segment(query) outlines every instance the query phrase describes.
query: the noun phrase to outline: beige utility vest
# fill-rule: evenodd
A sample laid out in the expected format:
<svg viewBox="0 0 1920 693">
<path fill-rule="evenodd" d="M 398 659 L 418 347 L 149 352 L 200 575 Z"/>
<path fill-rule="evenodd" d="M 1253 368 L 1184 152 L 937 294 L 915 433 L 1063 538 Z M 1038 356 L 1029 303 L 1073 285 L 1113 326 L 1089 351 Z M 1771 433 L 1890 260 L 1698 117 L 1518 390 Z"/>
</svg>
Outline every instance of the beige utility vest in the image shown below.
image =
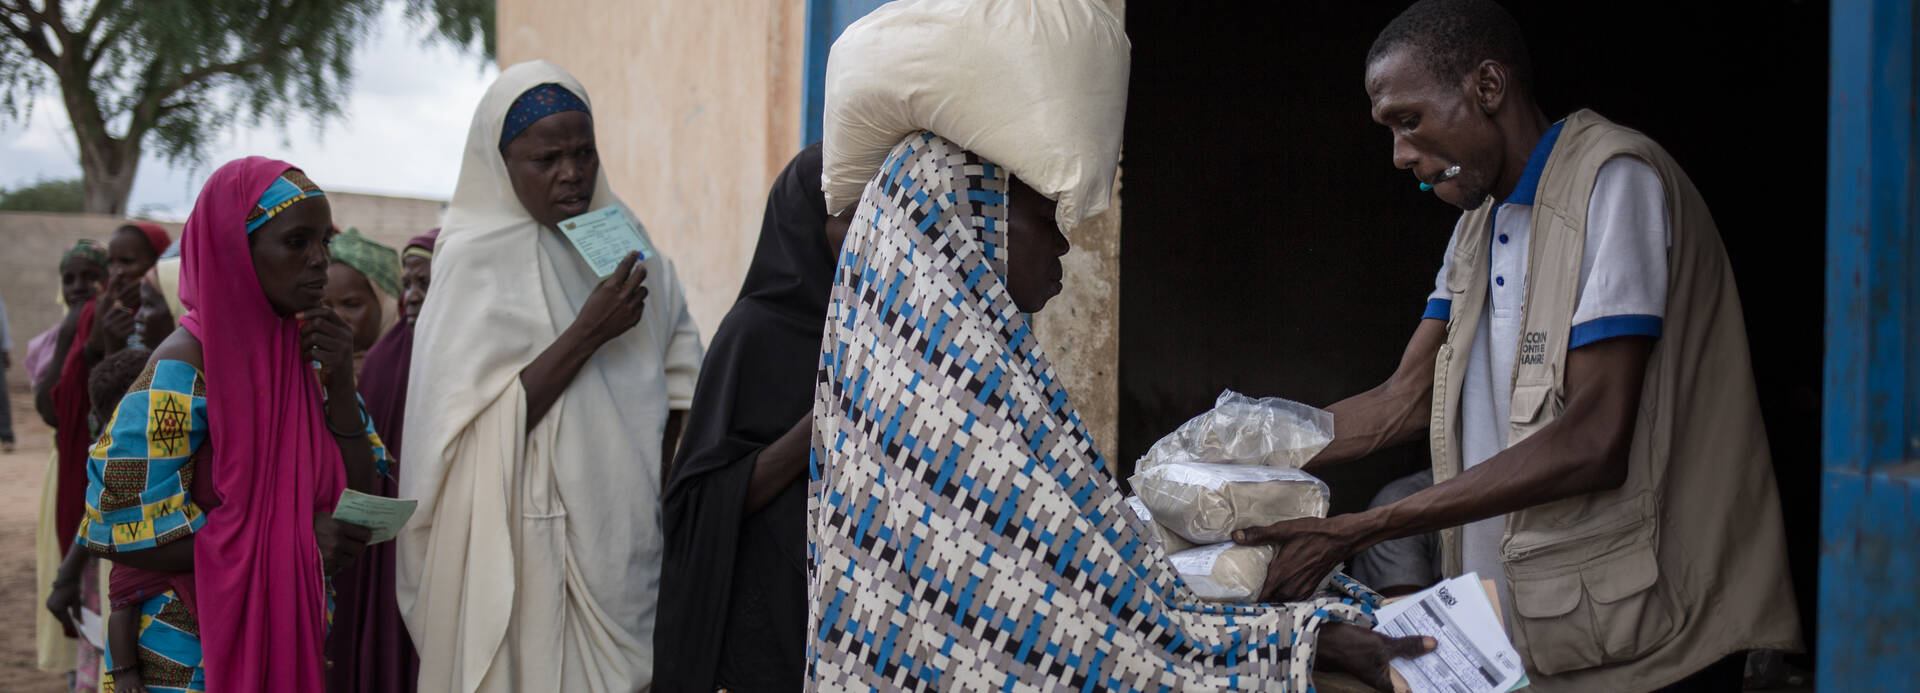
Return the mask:
<svg viewBox="0 0 1920 693">
<path fill-rule="evenodd" d="M 1778 495 L 1751 370 L 1742 310 L 1726 253 L 1703 198 L 1665 150 L 1643 135 L 1583 109 L 1569 117 L 1542 171 L 1532 215 L 1526 292 L 1511 388 L 1510 445 L 1554 423 L 1564 410 L 1568 338 L 1579 292 L 1589 201 L 1599 168 L 1621 154 L 1645 161 L 1663 182 L 1670 235 L 1667 302 L 1663 330 L 1648 361 L 1624 486 L 1552 502 L 1508 514 L 1500 551 L 1510 590 L 1503 610 L 1511 634 L 1539 690 L 1632 691 L 1666 686 L 1740 649 L 1801 650 L 1796 607 L 1789 579 Z M 1436 358 L 1430 432 L 1435 483 L 1447 481 L 1462 472 L 1460 397 L 1478 324 L 1487 305 L 1492 201 L 1463 216 L 1446 283 L 1452 299 L 1447 337 Z M 1443 568 L 1450 577 L 1463 571 L 1460 527 L 1441 532 Z"/>
</svg>

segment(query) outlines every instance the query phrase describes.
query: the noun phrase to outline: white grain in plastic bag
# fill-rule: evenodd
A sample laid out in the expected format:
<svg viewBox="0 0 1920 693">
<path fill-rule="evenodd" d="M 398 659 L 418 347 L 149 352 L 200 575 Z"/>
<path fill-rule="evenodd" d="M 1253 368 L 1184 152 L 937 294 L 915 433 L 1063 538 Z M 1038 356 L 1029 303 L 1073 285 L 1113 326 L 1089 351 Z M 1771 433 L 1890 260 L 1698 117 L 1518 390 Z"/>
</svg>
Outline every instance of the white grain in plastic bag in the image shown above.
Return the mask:
<svg viewBox="0 0 1920 693">
<path fill-rule="evenodd" d="M 1063 234 L 1107 208 L 1117 169 L 1126 104 L 1131 45 L 1118 20 L 1098 0 L 899 0 L 883 5 L 847 27 L 831 48 L 824 82 L 823 189 L 829 213 L 837 213 L 859 198 L 889 153 L 905 136 L 923 130 L 937 134 L 1005 169 L 1042 195 L 1058 202 L 1056 219 Z"/>
<path fill-rule="evenodd" d="M 1153 445 L 1136 463 L 1136 470 L 1145 470 L 1165 464 L 1185 462 L 1258 464 L 1273 467 L 1301 468 L 1327 446 L 1334 438 L 1334 419 L 1330 412 L 1282 398 L 1255 399 L 1227 389 L 1218 397 L 1214 408 L 1188 421 Z"/>
<path fill-rule="evenodd" d="M 1165 464 L 1138 472 L 1132 479 L 1133 489 L 1159 525 L 1199 545 L 1229 541 L 1234 530 L 1268 525 L 1282 521 L 1307 517 L 1326 517 L 1330 500 L 1329 486 L 1311 474 L 1297 469 L 1236 464 L 1182 463 Z"/>
<path fill-rule="evenodd" d="M 1141 500 L 1138 496 L 1129 496 L 1125 499 L 1129 506 L 1146 527 L 1154 539 L 1158 541 L 1165 553 L 1170 555 L 1192 548 L 1193 544 L 1156 522 L 1150 510 Z"/>
<path fill-rule="evenodd" d="M 1272 546 L 1243 546 L 1230 543 L 1221 543 L 1189 549 L 1170 556 L 1170 561 L 1185 583 L 1203 600 L 1221 602 L 1254 602 L 1259 600 L 1259 591 L 1264 581 L 1267 568 L 1275 554 Z"/>
</svg>

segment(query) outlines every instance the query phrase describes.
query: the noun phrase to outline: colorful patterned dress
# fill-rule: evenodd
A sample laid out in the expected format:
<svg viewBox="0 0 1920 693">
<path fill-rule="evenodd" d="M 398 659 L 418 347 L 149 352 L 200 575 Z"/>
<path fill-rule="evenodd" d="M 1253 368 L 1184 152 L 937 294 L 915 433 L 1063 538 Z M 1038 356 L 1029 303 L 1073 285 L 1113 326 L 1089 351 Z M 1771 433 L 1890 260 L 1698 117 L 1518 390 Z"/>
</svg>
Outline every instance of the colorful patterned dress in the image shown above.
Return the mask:
<svg viewBox="0 0 1920 693">
<path fill-rule="evenodd" d="M 118 405 L 113 418 L 90 452 L 86 511 L 78 535 L 92 552 L 107 554 L 157 548 L 189 536 L 203 528 L 207 518 L 192 496 L 194 474 L 193 456 L 209 438 L 204 374 L 188 363 L 162 359 L 148 366 Z M 173 590 L 169 590 L 142 602 L 138 640 L 144 684 L 155 693 L 202 692 L 206 689 L 197 619 Z M 388 474 L 387 453 L 369 422 L 367 429 L 380 475 Z M 103 691 L 113 691 L 112 676 L 107 676 Z M 106 659 L 106 669 L 116 668 L 110 651 Z"/>
</svg>

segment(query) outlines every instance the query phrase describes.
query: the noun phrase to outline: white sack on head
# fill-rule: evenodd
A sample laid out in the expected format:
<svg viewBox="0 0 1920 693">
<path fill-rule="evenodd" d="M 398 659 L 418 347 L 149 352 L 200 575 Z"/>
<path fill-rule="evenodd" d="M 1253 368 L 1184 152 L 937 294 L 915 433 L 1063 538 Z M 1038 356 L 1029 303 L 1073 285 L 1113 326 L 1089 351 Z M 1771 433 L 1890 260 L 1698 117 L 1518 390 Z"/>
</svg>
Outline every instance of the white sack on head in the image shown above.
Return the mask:
<svg viewBox="0 0 1920 693">
<path fill-rule="evenodd" d="M 1126 100 L 1130 44 L 1117 19 L 1097 0 L 898 0 L 882 6 L 849 26 L 831 48 L 825 81 L 823 187 L 829 212 L 837 213 L 858 198 L 891 149 L 907 135 L 922 130 L 933 132 L 1011 171 L 1015 177 L 1058 204 L 1056 218 L 1063 233 L 1107 208 L 1118 162 Z"/>
<path fill-rule="evenodd" d="M 1140 471 L 1131 479 L 1135 490 L 1158 524 L 1198 545 L 1229 541 L 1234 530 L 1270 525 L 1285 520 L 1326 516 L 1330 495 L 1327 484 L 1305 471 L 1288 468 L 1228 464 L 1174 463 Z"/>
</svg>

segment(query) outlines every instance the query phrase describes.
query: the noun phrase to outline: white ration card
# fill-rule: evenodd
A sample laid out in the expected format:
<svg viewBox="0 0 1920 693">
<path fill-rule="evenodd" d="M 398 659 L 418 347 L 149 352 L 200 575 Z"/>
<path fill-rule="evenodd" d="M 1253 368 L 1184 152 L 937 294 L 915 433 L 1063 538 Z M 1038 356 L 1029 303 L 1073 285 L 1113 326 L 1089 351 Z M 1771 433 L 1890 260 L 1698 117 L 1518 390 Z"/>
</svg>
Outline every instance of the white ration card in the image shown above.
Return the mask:
<svg viewBox="0 0 1920 693">
<path fill-rule="evenodd" d="M 619 204 L 612 204 L 597 210 L 562 221 L 558 227 L 598 276 L 603 278 L 612 274 L 624 258 L 631 252 L 638 251 L 640 260 L 646 260 L 657 254 Z"/>
</svg>

